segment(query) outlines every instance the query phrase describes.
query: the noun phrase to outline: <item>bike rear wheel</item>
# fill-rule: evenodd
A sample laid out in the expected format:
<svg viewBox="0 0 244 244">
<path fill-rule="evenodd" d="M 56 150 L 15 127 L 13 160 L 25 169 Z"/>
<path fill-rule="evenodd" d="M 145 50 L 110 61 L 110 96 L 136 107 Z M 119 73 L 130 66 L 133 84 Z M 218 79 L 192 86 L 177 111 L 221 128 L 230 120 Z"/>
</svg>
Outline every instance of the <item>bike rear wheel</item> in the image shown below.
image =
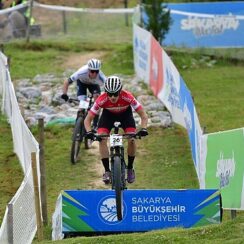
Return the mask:
<svg viewBox="0 0 244 244">
<path fill-rule="evenodd" d="M 78 160 L 78 158 L 80 150 L 80 145 L 83 139 L 83 130 L 82 132 L 83 124 L 84 122 L 82 117 L 79 117 L 76 122 L 75 127 L 73 131 L 72 141 L 71 150 L 71 163 L 75 165 Z"/>
<path fill-rule="evenodd" d="M 123 194 L 121 178 L 121 161 L 120 157 L 116 156 L 114 157 L 113 178 L 113 184 L 115 192 L 116 197 L 116 201 L 117 217 L 119 221 L 121 221 L 123 217 Z"/>
</svg>

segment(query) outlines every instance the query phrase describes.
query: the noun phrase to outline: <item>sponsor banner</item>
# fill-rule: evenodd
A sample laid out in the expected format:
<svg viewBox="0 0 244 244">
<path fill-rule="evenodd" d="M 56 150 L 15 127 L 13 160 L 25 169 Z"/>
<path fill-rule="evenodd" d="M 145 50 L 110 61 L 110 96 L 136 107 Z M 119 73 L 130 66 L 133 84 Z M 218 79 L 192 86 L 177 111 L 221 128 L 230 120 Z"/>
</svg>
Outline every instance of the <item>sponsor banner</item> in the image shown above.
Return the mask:
<svg viewBox="0 0 244 244">
<path fill-rule="evenodd" d="M 187 228 L 221 222 L 221 217 L 220 194 L 218 190 L 209 190 L 126 190 L 123 194 L 123 220 L 118 222 L 116 211 L 115 191 L 109 190 L 100 190 L 66 191 L 62 192 L 62 221 L 63 233 L 74 232 L 123 232 L 146 231 L 172 227 L 183 227 Z"/>
<path fill-rule="evenodd" d="M 174 122 L 182 126 L 187 129 L 190 142 L 191 146 L 192 156 L 194 163 L 195 168 L 199 179 L 200 179 L 201 166 L 200 163 L 201 141 L 202 131 L 196 111 L 190 92 L 185 83 L 174 64 L 170 58 L 153 36 L 148 32 L 151 37 L 151 44 L 147 58 L 150 54 L 150 67 L 149 71 L 144 72 L 149 75 L 149 83 L 147 82 L 149 86 L 152 90 L 155 96 L 164 103 L 171 115 Z M 143 73 L 136 71 L 138 76 L 142 78 L 140 75 Z M 142 34 L 142 29 L 137 30 Z M 134 59 L 136 60 L 139 58 L 134 56 Z M 136 29 L 134 24 L 134 33 Z M 134 51 L 135 50 L 139 49 L 134 47 Z M 135 47 L 135 41 L 134 44 Z"/>
<path fill-rule="evenodd" d="M 53 213 L 52 220 L 52 240 L 59 240 L 63 239 L 64 236 L 62 232 L 62 195 L 60 194 L 57 199 L 56 204 L 55 212 Z"/>
<path fill-rule="evenodd" d="M 196 170 L 199 182 L 200 182 L 201 177 L 201 173 L 202 169 L 201 161 L 202 141 L 203 131 L 201 126 L 199 120 L 196 110 L 196 107 L 194 107 L 194 111 L 195 135 L 195 144 L 196 162 Z"/>
<path fill-rule="evenodd" d="M 244 128 L 215 133 L 208 134 L 203 137 L 203 149 L 204 147 L 203 156 L 203 164 L 205 164 L 205 168 L 202 170 L 205 174 L 205 182 L 202 178 L 201 187 L 210 188 L 217 188 L 221 190 L 223 208 L 228 209 L 244 209 L 244 162 L 243 164 L 244 157 Z"/>
<path fill-rule="evenodd" d="M 200 189 L 206 189 L 205 179 L 206 171 L 206 165 L 207 149 L 207 140 L 208 136 L 207 134 L 203 134 L 201 137 L 200 159 L 199 174 L 199 179 Z"/>
<path fill-rule="evenodd" d="M 150 77 L 149 84 L 155 96 L 157 97 L 158 93 L 162 90 L 163 86 L 163 56 L 162 58 L 163 53 L 162 48 L 155 38 L 152 35 L 151 37 L 151 43 L 150 62 Z"/>
<path fill-rule="evenodd" d="M 170 28 L 170 30 L 163 42 L 163 46 L 171 45 L 189 47 L 244 47 L 244 39 L 242 38 L 244 31 L 244 2 L 205 2 L 203 3 L 170 3 L 165 5 L 170 9 L 173 23 Z M 144 21 L 148 21 L 148 18 L 144 12 L 143 17 Z"/>
<path fill-rule="evenodd" d="M 178 124 L 186 128 L 184 117 L 183 113 L 181 109 L 181 101 L 179 92 L 180 90 L 180 75 L 178 71 L 173 63 L 165 51 L 162 48 L 163 56 L 163 80 L 164 82 L 163 89 L 159 92 L 158 97 L 165 105 L 170 113 L 171 113 L 173 121 Z"/>
<path fill-rule="evenodd" d="M 192 156 L 194 164 L 198 177 L 199 179 L 199 173 L 200 153 L 200 145 L 202 132 L 194 104 L 191 94 L 184 81 L 181 76 L 180 78 L 180 89 L 179 93 L 181 109 L 183 112 L 186 127 L 190 141 L 191 146 Z"/>
<path fill-rule="evenodd" d="M 141 28 L 135 24 L 133 24 L 133 45 L 134 67 L 137 77 L 144 80 L 147 83 L 149 83 L 149 78 L 150 58 L 150 54 L 151 36 L 150 32 L 147 31 Z"/>
</svg>

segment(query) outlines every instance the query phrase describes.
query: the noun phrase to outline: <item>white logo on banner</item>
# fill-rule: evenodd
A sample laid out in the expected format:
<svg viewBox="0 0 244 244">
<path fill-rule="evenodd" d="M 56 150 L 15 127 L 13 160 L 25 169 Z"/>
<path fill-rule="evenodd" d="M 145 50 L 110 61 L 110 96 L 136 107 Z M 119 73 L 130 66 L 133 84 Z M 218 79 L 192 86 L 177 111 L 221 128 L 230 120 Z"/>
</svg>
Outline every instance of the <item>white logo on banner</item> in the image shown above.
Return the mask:
<svg viewBox="0 0 244 244">
<path fill-rule="evenodd" d="M 152 69 L 153 71 L 153 79 L 156 80 L 157 80 L 158 76 L 158 65 L 157 61 L 155 57 L 153 57 Z"/>
<path fill-rule="evenodd" d="M 223 152 L 220 152 L 220 158 L 217 162 L 217 166 L 216 177 L 219 177 L 220 179 L 220 188 L 222 188 L 228 185 L 229 183 L 230 177 L 233 177 L 235 172 L 235 164 L 234 153 L 232 150 L 232 158 L 228 158 L 224 159 L 224 157 Z"/>
<path fill-rule="evenodd" d="M 114 196 L 109 196 L 107 197 L 102 199 L 99 204 L 98 207 L 99 216 L 100 216 L 104 223 L 105 222 L 107 224 L 116 224 L 120 223 L 118 220 L 117 215 L 116 200 Z M 125 208 L 123 204 L 123 214 L 125 217 Z"/>
<path fill-rule="evenodd" d="M 146 46 L 147 47 L 146 43 L 142 40 L 138 38 L 135 39 L 135 45 L 134 43 L 135 48 L 136 60 L 137 60 L 136 62 L 138 63 L 139 67 L 145 71 L 146 71 L 147 66 L 147 62 L 148 58 L 147 50 Z"/>
<path fill-rule="evenodd" d="M 191 114 L 188 108 L 186 103 L 184 103 L 184 117 L 186 126 L 188 131 L 191 131 L 192 129 L 192 123 Z"/>
<path fill-rule="evenodd" d="M 172 71 L 167 68 L 166 69 L 166 81 L 168 85 L 169 89 L 168 101 L 172 106 L 177 108 L 180 109 L 180 98 L 176 85 L 175 86 L 176 81 L 174 81 L 174 77 L 171 72 Z"/>
<path fill-rule="evenodd" d="M 230 14 L 229 16 L 216 16 L 212 18 L 206 18 L 200 17 L 190 16 L 186 19 L 182 19 L 181 22 L 181 29 L 184 30 L 192 30 L 195 36 L 198 37 L 209 35 L 214 35 L 221 34 L 226 30 L 231 29 L 236 30 L 240 24 L 236 17 Z"/>
</svg>

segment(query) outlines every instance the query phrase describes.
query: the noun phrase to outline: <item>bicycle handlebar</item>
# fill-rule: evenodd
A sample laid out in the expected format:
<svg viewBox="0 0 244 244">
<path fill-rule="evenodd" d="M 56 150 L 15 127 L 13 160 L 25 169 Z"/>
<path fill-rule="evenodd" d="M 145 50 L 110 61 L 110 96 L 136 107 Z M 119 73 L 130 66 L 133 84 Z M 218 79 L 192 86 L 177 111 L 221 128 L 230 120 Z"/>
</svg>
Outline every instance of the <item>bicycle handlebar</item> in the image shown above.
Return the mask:
<svg viewBox="0 0 244 244">
<path fill-rule="evenodd" d="M 69 98 L 68 101 L 69 103 L 74 102 L 80 103 L 79 102 L 81 101 L 79 99 L 73 98 Z"/>
<path fill-rule="evenodd" d="M 80 103 L 79 102 L 81 101 L 79 99 L 75 98 L 69 97 L 68 101 L 69 103 L 74 102 Z M 87 97 L 87 98 L 92 99 L 93 97 L 92 93 L 91 95 L 90 93 Z"/>
<path fill-rule="evenodd" d="M 118 134 L 121 136 L 125 139 L 130 139 L 132 138 L 137 139 L 141 139 L 141 135 L 140 137 L 137 133 L 127 133 L 125 134 Z M 95 134 L 95 140 L 93 141 L 101 141 L 103 137 L 104 138 L 108 138 L 112 135 L 108 134 L 104 135 L 105 134 L 99 135 L 100 134 Z"/>
</svg>

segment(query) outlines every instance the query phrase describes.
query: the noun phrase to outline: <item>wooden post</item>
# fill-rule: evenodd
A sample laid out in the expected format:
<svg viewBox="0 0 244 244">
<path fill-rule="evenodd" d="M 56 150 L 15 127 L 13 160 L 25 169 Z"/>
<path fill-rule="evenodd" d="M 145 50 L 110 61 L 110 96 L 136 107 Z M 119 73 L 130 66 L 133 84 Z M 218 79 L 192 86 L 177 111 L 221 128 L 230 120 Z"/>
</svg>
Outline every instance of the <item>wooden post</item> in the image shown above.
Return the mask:
<svg viewBox="0 0 244 244">
<path fill-rule="evenodd" d="M 41 216 L 40 200 L 39 193 L 38 178 L 37 174 L 36 157 L 36 153 L 32 153 L 31 156 L 32 166 L 33 184 L 34 188 L 35 202 L 36 220 L 37 224 L 37 231 L 38 241 L 42 241 L 43 239 L 43 230 Z"/>
<path fill-rule="evenodd" d="M 30 32 L 31 24 L 32 14 L 33 4 L 33 0 L 30 0 L 29 7 L 28 7 L 30 12 L 29 13 L 27 26 L 26 41 L 28 43 L 30 39 Z"/>
<path fill-rule="evenodd" d="M 46 168 L 44 154 L 44 120 L 43 118 L 39 118 L 38 120 L 39 134 L 39 148 L 40 150 L 39 155 L 40 163 L 41 181 L 40 180 L 41 188 L 41 198 L 42 210 L 43 224 L 46 225 L 48 224 L 47 205 L 46 183 Z"/>
<path fill-rule="evenodd" d="M 67 26 L 66 19 L 66 15 L 65 11 L 62 11 L 63 27 L 63 31 L 65 35 L 67 32 Z"/>
<path fill-rule="evenodd" d="M 128 19 L 128 13 L 125 13 L 125 22 L 126 26 L 129 26 Z M 128 4 L 128 0 L 124 0 L 124 6 L 127 10 Z"/>
<path fill-rule="evenodd" d="M 8 203 L 8 213 L 7 217 L 8 227 L 8 242 L 9 244 L 13 244 L 13 205 L 12 203 Z"/>
<path fill-rule="evenodd" d="M 231 218 L 232 220 L 236 218 L 237 213 L 236 210 L 231 210 Z"/>
</svg>

